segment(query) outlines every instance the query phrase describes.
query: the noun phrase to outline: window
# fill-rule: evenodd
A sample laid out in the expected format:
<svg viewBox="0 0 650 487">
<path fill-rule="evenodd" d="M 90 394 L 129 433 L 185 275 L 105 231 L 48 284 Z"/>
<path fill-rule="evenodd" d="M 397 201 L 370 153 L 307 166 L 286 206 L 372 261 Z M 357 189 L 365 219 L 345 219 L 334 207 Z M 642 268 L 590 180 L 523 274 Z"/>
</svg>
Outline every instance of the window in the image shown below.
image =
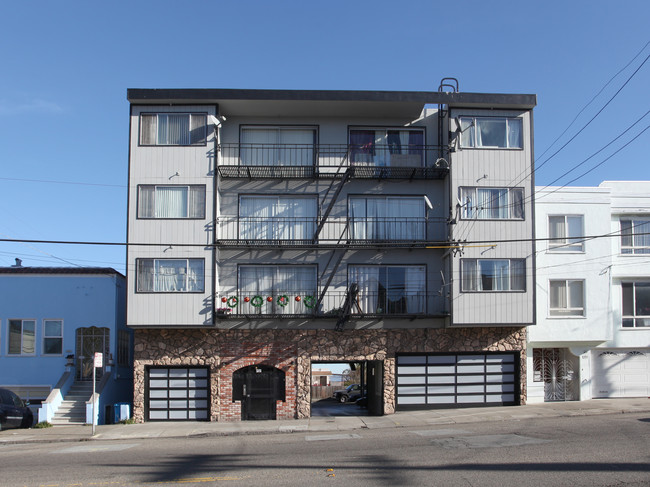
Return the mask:
<svg viewBox="0 0 650 487">
<path fill-rule="evenodd" d="M 426 239 L 425 216 L 425 205 L 423 197 L 351 197 L 349 201 L 350 226 L 351 238 L 358 240 L 422 240 Z"/>
<path fill-rule="evenodd" d="M 204 259 L 137 259 L 137 292 L 204 292 Z"/>
<path fill-rule="evenodd" d="M 117 366 L 128 367 L 130 364 L 130 333 L 125 330 L 118 330 L 117 359 Z"/>
<path fill-rule="evenodd" d="M 580 252 L 584 251 L 584 244 L 583 215 L 572 216 L 566 215 L 558 215 L 556 216 L 549 216 L 549 237 L 554 240 L 549 240 L 549 250 L 557 252 Z"/>
<path fill-rule="evenodd" d="M 206 145 L 206 114 L 174 113 L 159 113 L 157 114 L 141 114 L 140 131 L 140 145 Z"/>
<path fill-rule="evenodd" d="M 138 188 L 138 218 L 176 218 L 201 219 L 205 218 L 205 186 L 201 185 L 180 186 L 172 185 L 155 186 L 151 185 L 140 185 Z"/>
<path fill-rule="evenodd" d="M 357 284 L 359 289 L 357 300 L 361 313 L 368 314 L 423 314 L 426 310 L 426 266 L 402 266 L 398 265 L 378 266 L 363 266 L 351 265 L 348 270 L 348 285 Z M 352 312 L 360 312 L 353 307 Z"/>
<path fill-rule="evenodd" d="M 63 347 L 63 320 L 43 320 L 43 355 L 62 355 Z"/>
<path fill-rule="evenodd" d="M 523 188 L 494 188 L 460 187 L 460 196 L 462 208 L 462 218 L 467 219 L 524 219 L 524 193 Z"/>
<path fill-rule="evenodd" d="M 316 132 L 315 128 L 293 127 L 246 127 L 241 129 L 241 159 L 243 165 L 264 166 L 312 166 L 314 162 L 314 146 L 316 138 Z"/>
<path fill-rule="evenodd" d="M 650 254 L 650 219 L 621 219 L 621 250 L 622 254 Z"/>
<path fill-rule="evenodd" d="M 482 292 L 491 291 L 524 291 L 526 284 L 526 276 L 525 259 L 461 259 L 462 287 L 462 291 L 478 291 Z"/>
<path fill-rule="evenodd" d="M 633 328 L 650 327 L 650 282 L 633 282 L 631 283 L 622 283 L 622 326 L 625 328 Z"/>
<path fill-rule="evenodd" d="M 8 349 L 7 353 L 10 355 L 35 355 L 35 344 L 36 324 L 36 320 L 22 320 L 10 319 L 8 322 Z"/>
<path fill-rule="evenodd" d="M 461 138 L 461 146 L 465 148 L 522 148 L 522 118 L 478 117 L 461 117 L 460 121 L 462 133 Z"/>
<path fill-rule="evenodd" d="M 370 129 L 350 129 L 350 159 L 351 163 L 381 166 L 404 167 L 422 167 L 424 163 L 424 131 L 420 129 L 388 129 L 382 128 Z"/>
<path fill-rule="evenodd" d="M 306 299 L 308 295 L 312 301 L 316 296 L 316 267 L 305 265 L 288 265 L 276 266 L 272 265 L 250 266 L 239 266 L 239 286 L 241 309 L 246 313 L 269 314 L 302 314 L 310 312 L 310 302 Z M 296 296 L 300 297 L 300 300 L 295 300 Z M 249 301 L 244 300 L 249 297 Z"/>
<path fill-rule="evenodd" d="M 240 222 L 240 238 L 246 240 L 312 240 L 314 236 L 317 211 L 317 200 L 313 197 L 289 196 L 241 196 L 239 212 Z"/>
<path fill-rule="evenodd" d="M 549 312 L 550 316 L 564 317 L 569 316 L 584 316 L 584 280 L 551 280 L 549 283 L 549 289 L 550 303 Z"/>
</svg>

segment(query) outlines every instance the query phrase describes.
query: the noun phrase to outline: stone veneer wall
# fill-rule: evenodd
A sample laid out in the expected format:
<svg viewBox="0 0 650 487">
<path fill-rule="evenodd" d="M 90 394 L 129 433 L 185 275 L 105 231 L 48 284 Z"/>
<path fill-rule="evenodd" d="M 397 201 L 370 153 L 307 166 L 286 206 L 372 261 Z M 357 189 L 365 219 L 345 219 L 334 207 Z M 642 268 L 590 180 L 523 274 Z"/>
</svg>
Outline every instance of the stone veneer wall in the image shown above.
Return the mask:
<svg viewBox="0 0 650 487">
<path fill-rule="evenodd" d="M 526 328 L 481 328 L 352 330 L 337 332 L 330 330 L 230 330 L 204 329 L 147 329 L 135 330 L 134 378 L 134 418 L 139 422 L 144 422 L 145 367 L 150 365 L 159 366 L 181 365 L 192 366 L 208 366 L 210 371 L 211 421 L 238 421 L 241 417 L 241 405 L 239 401 L 232 402 L 232 372 L 249 365 L 260 364 L 276 367 L 286 372 L 286 399 L 277 403 L 277 419 L 306 418 L 310 416 L 310 382 L 312 361 L 349 361 L 384 360 L 384 413 L 390 414 L 395 412 L 395 354 L 409 352 L 426 353 L 439 352 L 520 351 L 521 404 L 526 404 Z"/>
</svg>

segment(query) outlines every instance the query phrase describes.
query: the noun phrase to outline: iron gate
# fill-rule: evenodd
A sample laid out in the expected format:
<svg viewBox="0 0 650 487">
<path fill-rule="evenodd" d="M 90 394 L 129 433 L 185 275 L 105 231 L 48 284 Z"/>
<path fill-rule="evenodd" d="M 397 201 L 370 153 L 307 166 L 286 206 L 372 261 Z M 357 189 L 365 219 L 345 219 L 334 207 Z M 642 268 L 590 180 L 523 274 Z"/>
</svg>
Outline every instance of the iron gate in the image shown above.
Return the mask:
<svg viewBox="0 0 650 487">
<path fill-rule="evenodd" d="M 576 384 L 576 372 L 573 359 L 570 353 L 567 349 L 548 348 L 543 349 L 534 349 L 533 353 L 534 375 L 534 381 L 539 382 L 544 381 L 544 400 L 547 402 L 560 401 L 571 401 L 579 399 Z"/>
</svg>

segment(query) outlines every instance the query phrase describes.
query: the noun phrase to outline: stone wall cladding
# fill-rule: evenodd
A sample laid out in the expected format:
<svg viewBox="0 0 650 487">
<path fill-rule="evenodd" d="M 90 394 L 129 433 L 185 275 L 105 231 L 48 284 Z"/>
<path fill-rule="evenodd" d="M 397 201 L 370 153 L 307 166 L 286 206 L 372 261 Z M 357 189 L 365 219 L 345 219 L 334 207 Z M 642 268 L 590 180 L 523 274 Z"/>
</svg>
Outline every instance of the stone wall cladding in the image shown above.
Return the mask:
<svg viewBox="0 0 650 487">
<path fill-rule="evenodd" d="M 233 372 L 248 365 L 261 364 L 276 367 L 285 372 L 286 399 L 277 403 L 277 419 L 306 418 L 310 416 L 310 390 L 311 364 L 315 361 L 349 361 L 384 360 L 384 414 L 390 414 L 395 412 L 395 353 L 415 353 L 499 351 L 520 351 L 521 404 L 526 404 L 526 328 L 479 327 L 481 328 L 351 330 L 337 332 L 330 330 L 229 330 L 205 329 L 135 329 L 134 368 L 134 418 L 139 422 L 144 422 L 145 367 L 179 365 L 209 367 L 211 396 L 210 417 L 211 421 L 239 421 L 241 417 L 241 402 L 232 400 L 231 382 Z"/>
</svg>

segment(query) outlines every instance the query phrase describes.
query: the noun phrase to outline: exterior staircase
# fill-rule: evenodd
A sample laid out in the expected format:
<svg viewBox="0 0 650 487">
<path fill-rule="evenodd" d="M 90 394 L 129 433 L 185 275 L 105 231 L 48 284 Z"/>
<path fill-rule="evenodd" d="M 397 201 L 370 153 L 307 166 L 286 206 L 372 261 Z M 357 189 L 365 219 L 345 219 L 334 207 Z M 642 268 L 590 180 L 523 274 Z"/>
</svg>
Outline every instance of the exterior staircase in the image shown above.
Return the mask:
<svg viewBox="0 0 650 487">
<path fill-rule="evenodd" d="M 51 422 L 53 425 L 82 424 L 86 424 L 86 403 L 90 398 L 92 394 L 92 382 L 88 381 L 75 381 L 54 415 Z"/>
</svg>

